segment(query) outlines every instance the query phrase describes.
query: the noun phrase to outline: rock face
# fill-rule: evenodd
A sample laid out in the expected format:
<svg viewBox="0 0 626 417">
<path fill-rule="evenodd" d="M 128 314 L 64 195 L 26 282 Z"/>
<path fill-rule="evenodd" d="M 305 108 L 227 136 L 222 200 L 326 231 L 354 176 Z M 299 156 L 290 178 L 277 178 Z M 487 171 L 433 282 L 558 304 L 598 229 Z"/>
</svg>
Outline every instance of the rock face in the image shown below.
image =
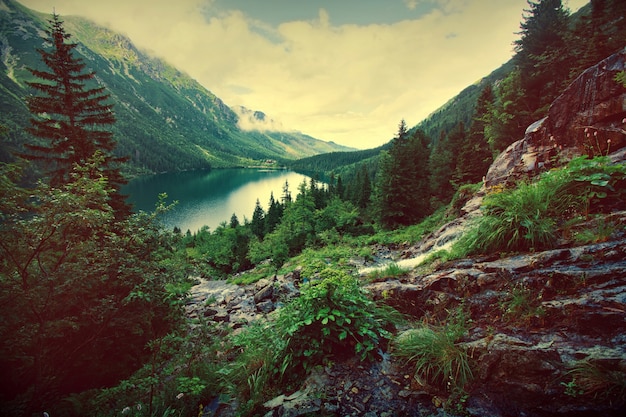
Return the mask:
<svg viewBox="0 0 626 417">
<path fill-rule="evenodd" d="M 557 163 L 566 161 L 575 156 L 586 154 L 593 156 L 610 154 L 626 146 L 626 88 L 615 80 L 615 76 L 626 69 L 626 47 L 622 51 L 609 57 L 583 72 L 552 104 L 546 117 L 532 124 L 527 130 L 524 138 L 512 144 L 494 161 L 487 174 L 485 184 L 488 188 L 500 184 L 511 183 L 521 178 L 531 177 Z"/>
<path fill-rule="evenodd" d="M 626 211 L 614 216 L 618 225 L 614 240 L 580 247 L 566 248 L 499 259 L 467 259 L 445 265 L 426 275 L 413 272 L 393 281 L 373 283 L 367 287 L 376 299 L 387 302 L 402 312 L 417 318 L 426 318 L 444 321 L 451 310 L 462 308 L 468 313 L 468 335 L 462 343 L 470 353 L 475 378 L 468 388 L 467 409 L 472 416 L 514 416 L 601 415 L 621 415 L 625 412 L 626 364 L 626 235 Z M 443 395 L 434 388 L 431 395 Z M 591 392 L 593 385 L 597 385 L 597 392 Z"/>
</svg>

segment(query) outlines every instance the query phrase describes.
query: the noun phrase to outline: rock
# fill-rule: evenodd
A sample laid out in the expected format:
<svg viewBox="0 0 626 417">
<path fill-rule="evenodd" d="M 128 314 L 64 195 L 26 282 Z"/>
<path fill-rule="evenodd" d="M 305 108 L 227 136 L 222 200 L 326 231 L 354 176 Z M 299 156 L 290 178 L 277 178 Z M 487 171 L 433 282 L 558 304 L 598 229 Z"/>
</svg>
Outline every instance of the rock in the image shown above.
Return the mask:
<svg viewBox="0 0 626 417">
<path fill-rule="evenodd" d="M 565 162 L 576 156 L 592 153 L 592 155 L 605 155 L 611 151 L 613 162 L 624 161 L 624 148 L 626 144 L 626 127 L 623 120 L 626 115 L 626 88 L 614 80 L 615 75 L 626 68 L 626 47 L 622 51 L 609 57 L 583 72 L 550 106 L 547 117 L 536 122 L 527 129 L 524 138 L 514 143 L 498 156 L 487 172 L 485 183 L 486 188 L 510 184 L 520 179 L 531 177 L 550 168 L 558 151 L 560 161 Z M 601 139 L 592 143 L 588 136 L 596 132 L 600 133 Z"/>
<path fill-rule="evenodd" d="M 255 293 L 254 298 L 254 302 L 258 304 L 259 302 L 267 300 L 272 298 L 274 294 L 274 287 L 271 283 L 263 287 Z"/>
<path fill-rule="evenodd" d="M 264 313 L 268 313 L 274 310 L 275 309 L 275 305 L 274 304 L 271 300 L 266 300 L 268 301 L 264 301 L 257 304 L 256 307 L 258 311 Z"/>
</svg>

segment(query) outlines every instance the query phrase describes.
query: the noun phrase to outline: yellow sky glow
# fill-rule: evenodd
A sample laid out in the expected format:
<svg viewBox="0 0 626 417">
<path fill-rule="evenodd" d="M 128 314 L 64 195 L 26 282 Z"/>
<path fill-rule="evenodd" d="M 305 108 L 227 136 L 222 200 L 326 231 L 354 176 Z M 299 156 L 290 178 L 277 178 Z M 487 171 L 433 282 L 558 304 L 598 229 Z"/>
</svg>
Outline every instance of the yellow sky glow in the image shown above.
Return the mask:
<svg viewBox="0 0 626 417">
<path fill-rule="evenodd" d="M 378 146 L 392 139 L 402 118 L 412 127 L 469 85 L 486 75 L 511 58 L 526 0 L 405 0 L 406 8 L 415 7 L 422 1 L 435 2 L 440 6 L 417 20 L 404 20 L 391 24 L 335 25 L 332 14 L 321 8 L 316 19 L 289 21 L 276 25 L 252 20 L 244 11 L 235 10 L 206 19 L 201 11 L 211 7 L 211 0 L 18 0 L 23 4 L 38 11 L 51 12 L 54 7 L 59 15 L 81 15 L 129 36 L 138 47 L 162 58 L 191 76 L 231 106 L 242 105 L 252 110 L 261 110 L 287 129 L 298 130 L 315 137 L 362 149 Z M 573 11 L 586 4 L 587 0 L 569 0 L 565 5 Z"/>
</svg>

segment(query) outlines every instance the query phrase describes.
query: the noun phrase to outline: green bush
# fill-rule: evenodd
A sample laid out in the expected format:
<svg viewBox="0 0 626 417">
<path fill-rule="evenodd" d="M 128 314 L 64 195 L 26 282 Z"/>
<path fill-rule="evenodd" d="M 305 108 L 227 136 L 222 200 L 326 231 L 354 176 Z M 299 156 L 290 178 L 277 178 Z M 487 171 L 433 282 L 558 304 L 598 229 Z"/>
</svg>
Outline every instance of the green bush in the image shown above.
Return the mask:
<svg viewBox="0 0 626 417">
<path fill-rule="evenodd" d="M 390 338 L 390 333 L 386 328 L 390 323 L 391 316 L 385 307 L 380 307 L 368 298 L 356 279 L 344 272 L 327 269 L 321 272 L 321 279 L 307 284 L 302 288 L 301 295 L 280 311 L 279 325 L 284 331 L 289 341 L 287 352 L 293 357 L 294 363 L 300 363 L 305 370 L 321 363 L 326 359 L 343 354 L 359 354 L 362 360 L 374 356 L 380 343 Z"/>
</svg>

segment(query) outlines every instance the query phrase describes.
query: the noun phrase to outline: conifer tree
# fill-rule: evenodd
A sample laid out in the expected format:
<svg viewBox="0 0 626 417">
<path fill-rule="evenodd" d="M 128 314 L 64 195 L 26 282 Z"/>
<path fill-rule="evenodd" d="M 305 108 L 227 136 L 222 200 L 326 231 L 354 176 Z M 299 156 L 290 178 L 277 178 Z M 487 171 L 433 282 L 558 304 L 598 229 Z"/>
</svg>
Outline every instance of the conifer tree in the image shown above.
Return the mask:
<svg viewBox="0 0 626 417">
<path fill-rule="evenodd" d="M 260 204 L 260 202 L 257 198 L 253 213 L 252 220 L 250 226 L 252 233 L 260 239 L 262 239 L 265 235 L 265 213 L 263 209 Z"/>
<path fill-rule="evenodd" d="M 400 225 L 407 225 L 412 224 L 425 216 L 429 211 L 428 193 L 427 162 L 428 164 L 427 138 L 424 133 L 418 130 L 411 135 L 407 130 L 404 120 L 402 120 L 399 127 L 397 136 L 393 139 L 389 151 L 381 153 L 377 177 L 375 203 L 379 220 L 384 227 L 390 228 Z"/>
<path fill-rule="evenodd" d="M 485 136 L 485 125 L 484 116 L 487 114 L 489 106 L 493 103 L 494 98 L 492 88 L 490 83 L 483 88 L 477 102 L 475 116 L 471 125 L 466 139 L 462 144 L 459 151 L 455 176 L 454 181 L 459 185 L 479 182 L 486 173 L 493 160 L 492 154 Z"/>
<path fill-rule="evenodd" d="M 626 35 L 626 3 L 622 0 L 590 0 L 591 11 L 589 15 L 581 17 L 573 31 L 572 37 L 569 41 L 570 55 L 575 58 L 568 77 L 570 82 L 587 68 L 623 48 L 625 43 Z"/>
<path fill-rule="evenodd" d="M 96 172 L 89 173 L 94 179 L 105 177 L 114 191 L 111 197 L 111 204 L 118 217 L 126 217 L 131 211 L 119 193 L 119 189 L 125 182 L 117 166 L 127 158 L 114 157 L 113 151 L 116 145 L 111 131 L 106 129 L 116 122 L 111 105 L 107 103 L 109 96 L 103 87 L 91 87 L 88 83 L 94 84 L 95 72 L 86 72 L 86 66 L 81 59 L 73 56 L 77 43 L 69 42 L 70 34 L 66 33 L 62 22 L 56 13 L 49 21 L 46 42 L 49 48 L 38 51 L 47 69 L 27 69 L 39 80 L 27 83 L 37 93 L 28 97 L 27 104 L 32 116 L 29 132 L 41 141 L 37 144 L 27 145 L 28 153 L 23 156 L 27 159 L 41 162 L 50 177 L 50 184 L 55 187 L 71 182 L 70 176 L 76 164 L 84 164 L 98 152 L 104 160 Z"/>
<path fill-rule="evenodd" d="M 542 118 L 548 107 L 561 91 L 568 77 L 570 64 L 568 60 L 568 47 L 566 41 L 569 31 L 569 15 L 563 6 L 561 0 L 543 0 L 535 1 L 527 0 L 529 7 L 521 24 L 520 39 L 515 42 L 516 50 L 515 61 L 521 71 L 521 77 L 522 86 L 530 103 L 533 119 Z"/>
<path fill-rule="evenodd" d="M 283 213 L 283 208 L 281 204 L 275 200 L 272 191 L 270 197 L 267 214 L 265 218 L 266 228 L 266 233 L 270 233 L 275 230 L 280 223 Z"/>
</svg>

